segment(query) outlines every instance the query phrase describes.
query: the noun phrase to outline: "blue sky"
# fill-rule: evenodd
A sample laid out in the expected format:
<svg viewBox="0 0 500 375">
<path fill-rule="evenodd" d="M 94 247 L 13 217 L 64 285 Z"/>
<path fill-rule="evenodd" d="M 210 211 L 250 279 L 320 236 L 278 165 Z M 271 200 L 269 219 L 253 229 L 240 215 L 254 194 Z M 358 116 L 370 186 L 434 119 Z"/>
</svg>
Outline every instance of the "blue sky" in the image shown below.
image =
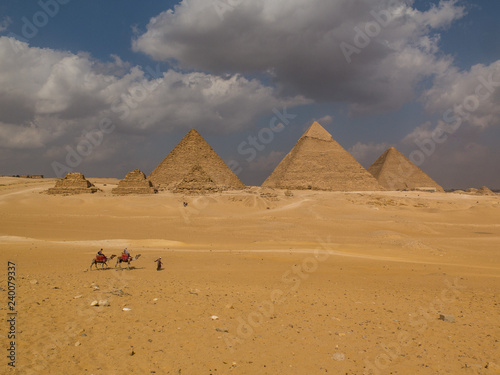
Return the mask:
<svg viewBox="0 0 500 375">
<path fill-rule="evenodd" d="M 482 187 L 500 188 L 500 105 L 500 42 L 498 26 L 500 3 L 493 1 L 350 1 L 261 0 L 117 1 L 58 1 L 25 2 L 2 0 L 0 8 L 0 174 L 44 173 L 48 178 L 72 169 L 93 177 L 121 177 L 137 167 L 149 174 L 191 127 L 195 127 L 247 185 L 261 184 L 314 119 L 319 121 L 343 147 L 347 149 L 367 168 L 387 147 L 395 146 L 446 188 Z M 259 137 L 285 107 L 290 116 L 266 143 L 260 142 L 251 159 L 249 137 Z M 474 97 L 477 86 L 489 79 L 491 84 L 481 99 Z M 372 32 L 367 46 L 355 43 L 360 31 Z M 107 133 L 99 127 L 108 120 L 112 121 Z M 471 109 L 456 113 L 457 105 Z M 345 46 L 355 52 L 346 57 Z M 384 23 L 385 13 L 392 18 Z M 373 14 L 383 16 L 378 22 Z"/>
</svg>

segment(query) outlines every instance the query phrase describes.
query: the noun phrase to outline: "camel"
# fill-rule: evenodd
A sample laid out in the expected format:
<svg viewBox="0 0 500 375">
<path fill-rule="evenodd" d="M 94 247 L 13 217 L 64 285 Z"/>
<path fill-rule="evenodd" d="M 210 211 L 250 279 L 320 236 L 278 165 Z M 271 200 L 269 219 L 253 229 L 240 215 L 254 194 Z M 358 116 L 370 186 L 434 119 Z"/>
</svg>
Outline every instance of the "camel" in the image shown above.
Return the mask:
<svg viewBox="0 0 500 375">
<path fill-rule="evenodd" d="M 122 254 L 121 256 L 117 258 L 117 261 L 115 265 L 115 269 L 119 264 L 120 267 L 118 268 L 121 268 L 121 264 L 122 262 L 126 262 L 127 264 L 127 269 L 130 269 L 130 262 L 138 259 L 141 255 L 142 254 L 139 254 L 134 257 L 128 254 Z"/>
<path fill-rule="evenodd" d="M 93 260 L 90 266 L 90 270 L 94 264 L 95 266 L 95 268 L 98 269 L 98 264 L 100 263 L 102 264 L 102 268 L 100 269 L 104 269 L 104 266 L 109 267 L 107 264 L 107 261 L 110 260 L 114 259 L 116 256 L 117 255 L 111 255 L 111 257 L 107 258 L 106 256 L 102 255 L 97 255 Z"/>
</svg>

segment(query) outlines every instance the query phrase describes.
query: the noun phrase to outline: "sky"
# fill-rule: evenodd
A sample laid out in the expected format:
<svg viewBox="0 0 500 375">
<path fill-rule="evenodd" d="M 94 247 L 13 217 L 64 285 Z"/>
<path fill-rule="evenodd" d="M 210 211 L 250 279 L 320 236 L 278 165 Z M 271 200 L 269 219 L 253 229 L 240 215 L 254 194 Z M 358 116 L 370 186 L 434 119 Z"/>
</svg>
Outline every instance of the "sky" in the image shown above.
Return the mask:
<svg viewBox="0 0 500 375">
<path fill-rule="evenodd" d="M 446 189 L 488 186 L 500 190 L 500 34 L 499 29 L 500 1 L 428 0 L 182 0 L 103 1 L 51 0 L 30 1 L 2 0 L 0 4 L 0 175 L 23 174 L 42 174 L 48 177 L 62 177 L 68 172 L 82 172 L 88 177 L 122 177 L 136 167 L 149 174 L 192 127 L 196 129 L 246 185 L 260 185 L 313 122 L 317 121 L 367 169 L 388 147 L 396 147 Z"/>
</svg>

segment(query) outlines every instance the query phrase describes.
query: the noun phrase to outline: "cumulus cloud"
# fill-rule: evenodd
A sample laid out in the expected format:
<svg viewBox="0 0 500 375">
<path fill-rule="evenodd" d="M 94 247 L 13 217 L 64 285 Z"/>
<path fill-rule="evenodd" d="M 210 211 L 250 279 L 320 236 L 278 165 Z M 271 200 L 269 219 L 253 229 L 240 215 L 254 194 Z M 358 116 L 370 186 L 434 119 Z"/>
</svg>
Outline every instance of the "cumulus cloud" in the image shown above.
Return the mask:
<svg viewBox="0 0 500 375">
<path fill-rule="evenodd" d="M 441 115 L 440 127 L 447 128 L 459 127 L 464 123 L 470 126 L 484 129 L 493 126 L 500 126 L 500 86 L 500 60 L 488 65 L 479 64 L 472 66 L 470 70 L 462 71 L 455 67 L 451 68 L 436 77 L 433 87 L 425 92 L 422 97 L 427 112 Z"/>
<path fill-rule="evenodd" d="M 99 62 L 84 54 L 77 55 L 49 49 L 33 48 L 25 44 L 14 53 L 10 38 L 0 37 L 0 96 L 0 146 L 10 148 L 33 148 L 47 146 L 54 142 L 67 142 L 68 138 L 75 138 L 81 136 L 82 131 L 96 128 L 102 119 L 109 118 L 123 132 L 136 133 L 158 131 L 186 130 L 193 127 L 226 133 L 251 127 L 256 118 L 277 108 L 307 103 L 305 99 L 298 97 L 284 99 L 277 96 L 274 88 L 266 86 L 255 80 L 251 80 L 238 75 L 216 76 L 204 73 L 182 73 L 171 70 L 162 73 L 158 66 L 145 68 L 131 67 L 117 57 L 110 63 Z"/>
<path fill-rule="evenodd" d="M 416 84 L 424 78 L 443 72 L 451 65 L 451 58 L 439 55 L 437 31 L 464 16 L 464 9 L 454 0 L 445 0 L 423 12 L 412 7 L 413 1 L 401 1 L 387 0 L 375 2 L 368 0 L 353 1 L 349 0 L 328 1 L 318 0 L 244 0 L 227 3 L 225 7 L 220 6 L 221 1 L 189 0 L 151 19 L 144 34 L 133 40 L 133 49 L 147 54 L 157 60 L 176 62 L 180 67 L 198 69 L 217 74 L 226 72 L 267 73 L 283 93 L 297 93 L 319 101 L 336 101 L 349 103 L 353 112 L 360 113 L 394 110 L 414 97 Z M 356 51 L 346 57 L 345 45 L 351 45 Z"/>
</svg>

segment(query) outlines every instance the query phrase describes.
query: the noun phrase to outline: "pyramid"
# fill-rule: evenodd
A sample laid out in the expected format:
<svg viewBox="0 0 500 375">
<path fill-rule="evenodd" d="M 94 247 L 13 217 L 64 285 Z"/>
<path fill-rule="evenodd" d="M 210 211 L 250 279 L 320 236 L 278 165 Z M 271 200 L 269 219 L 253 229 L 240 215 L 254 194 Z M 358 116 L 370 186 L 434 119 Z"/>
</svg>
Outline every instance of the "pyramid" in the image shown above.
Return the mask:
<svg viewBox="0 0 500 375">
<path fill-rule="evenodd" d="M 378 181 L 382 186 L 389 190 L 433 190 L 443 192 L 443 188 L 395 148 L 390 147 L 367 169 Z"/>
<path fill-rule="evenodd" d="M 93 184 L 86 180 L 83 174 L 79 173 L 68 173 L 64 178 L 57 181 L 54 187 L 47 190 L 47 194 L 63 194 L 67 195 L 71 194 L 94 193 L 98 190 Z"/>
<path fill-rule="evenodd" d="M 217 192 L 221 190 L 217 185 L 204 170 L 200 165 L 195 165 L 192 169 L 183 179 L 176 187 L 173 191 L 174 193 L 197 194 L 209 193 L 213 192 Z"/>
<path fill-rule="evenodd" d="M 319 123 L 314 122 L 280 163 L 273 172 L 264 182 L 261 186 L 285 189 L 309 189 L 343 191 L 354 191 L 383 190 L 374 177 L 369 173 L 356 161 L 354 157 L 335 141 L 330 134 Z"/>
<path fill-rule="evenodd" d="M 488 195 L 492 196 L 496 195 L 496 193 L 492 191 L 492 190 L 485 186 L 482 186 L 481 188 L 477 190 L 476 194 L 481 195 Z"/>
<path fill-rule="evenodd" d="M 135 194 L 153 194 L 157 192 L 153 187 L 150 181 L 146 179 L 146 177 L 144 173 L 138 169 L 136 169 L 133 171 L 128 173 L 123 180 L 120 181 L 117 188 L 112 189 L 112 193 L 120 195 Z"/>
<path fill-rule="evenodd" d="M 148 177 L 154 186 L 163 187 L 167 189 L 173 189 L 182 182 L 185 176 L 197 165 L 201 166 L 205 173 L 208 174 L 217 187 L 223 190 L 244 188 L 245 186 L 196 130 L 192 129 L 154 170 Z"/>
</svg>

